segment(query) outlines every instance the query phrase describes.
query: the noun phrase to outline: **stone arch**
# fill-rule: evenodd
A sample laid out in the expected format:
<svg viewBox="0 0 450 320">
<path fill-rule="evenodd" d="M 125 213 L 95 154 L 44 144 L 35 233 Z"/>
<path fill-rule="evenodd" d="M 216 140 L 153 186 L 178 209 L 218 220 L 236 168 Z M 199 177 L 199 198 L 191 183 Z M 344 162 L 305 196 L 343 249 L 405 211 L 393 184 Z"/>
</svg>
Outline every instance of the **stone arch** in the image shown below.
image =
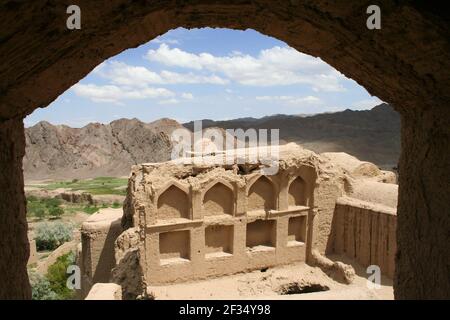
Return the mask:
<svg viewBox="0 0 450 320">
<path fill-rule="evenodd" d="M 181 218 L 190 219 L 190 203 L 188 194 L 184 191 L 174 184 L 172 184 L 163 192 L 159 195 L 157 202 L 157 219 L 162 220 L 176 218 Z"/>
<path fill-rule="evenodd" d="M 8 1 L 1 4 L 0 16 L 2 35 L 0 78 L 0 167 L 4 169 L 0 181 L 0 233 L 2 237 L 0 268 L 0 298 L 31 298 L 26 267 L 28 255 L 25 200 L 21 159 L 23 158 L 25 145 L 23 118 L 37 108 L 46 106 L 106 59 L 126 49 L 138 46 L 169 30 L 180 26 L 191 28 L 208 26 L 241 29 L 251 28 L 284 41 L 300 51 L 319 57 L 366 88 L 370 93 L 393 105 L 402 115 L 402 153 L 399 165 L 398 249 L 395 285 L 395 298 L 441 298 L 450 296 L 446 258 L 448 253 L 449 200 L 445 182 L 450 180 L 448 144 L 448 102 L 450 98 L 448 87 L 448 72 L 450 68 L 449 29 L 444 2 L 433 3 L 385 0 L 381 2 L 383 17 L 381 30 L 365 29 L 367 1 L 338 3 L 322 0 L 312 1 L 296 0 L 275 3 L 269 0 L 212 2 L 207 0 L 151 2 L 120 0 L 113 2 L 100 0 L 94 4 L 89 0 L 80 0 L 76 3 L 89 14 L 83 15 L 82 29 L 68 32 L 63 18 L 66 14 L 66 6 L 62 3 Z M 330 221 L 320 218 L 317 222 L 326 228 Z M 424 39 L 431 39 L 424 46 Z"/>
<path fill-rule="evenodd" d="M 248 189 L 247 196 L 247 211 L 258 210 L 266 210 L 276 209 L 276 206 L 277 192 L 273 182 L 265 176 L 261 176 L 254 181 Z"/>
<path fill-rule="evenodd" d="M 381 66 L 396 65 L 396 70 L 390 70 L 392 77 L 417 80 L 427 76 L 426 68 L 419 69 L 411 68 L 417 61 L 413 55 L 404 55 L 393 45 L 398 35 L 386 27 L 374 32 L 366 28 L 366 4 L 347 3 L 335 8 L 326 1 L 292 1 L 275 5 L 270 0 L 258 0 L 243 4 L 241 0 L 232 0 L 222 3 L 214 3 L 204 0 L 193 2 L 166 1 L 162 7 L 160 3 L 142 3 L 129 0 L 117 0 L 113 6 L 106 1 L 93 7 L 89 0 L 81 0 L 77 3 L 83 11 L 89 10 L 91 14 L 83 16 L 83 27 L 75 32 L 68 32 L 62 16 L 66 16 L 64 5 L 51 6 L 45 3 L 37 3 L 30 5 L 23 3 L 2 7 L 2 17 L 21 10 L 21 19 L 2 19 L 7 22 L 9 31 L 27 26 L 30 30 L 21 37 L 12 37 L 5 35 L 1 53 L 6 63 L 0 73 L 3 79 L 0 101 L 0 119 L 9 119 L 28 114 L 36 108 L 47 105 L 105 60 L 129 48 L 134 48 L 168 31 L 179 27 L 192 28 L 213 27 L 228 28 L 240 30 L 251 29 L 284 41 L 300 51 L 313 56 L 317 56 L 362 85 L 372 94 L 388 102 L 398 101 L 397 110 L 413 107 L 413 100 L 425 101 L 430 99 L 430 92 L 434 92 L 437 100 L 445 101 L 448 95 L 446 86 L 440 86 L 435 83 L 439 78 L 446 79 L 445 68 L 433 69 L 435 81 L 420 82 L 420 90 L 411 90 L 411 84 L 398 81 L 389 81 L 389 87 L 383 81 L 387 74 L 379 72 Z M 418 30 L 444 36 L 438 23 L 440 10 L 433 10 L 437 22 L 432 29 L 422 8 L 417 8 L 413 5 L 401 5 L 395 15 L 387 15 L 387 9 L 383 11 L 383 24 L 396 26 L 397 19 L 417 27 L 412 30 L 404 30 L 410 35 L 411 43 L 406 43 L 419 54 L 422 47 L 420 37 L 414 38 Z M 373 50 L 374 46 L 383 46 L 383 54 Z M 47 32 L 40 32 L 36 25 L 45 25 Z M 407 92 L 411 99 L 406 101 L 399 97 Z M 33 12 L 52 12 L 36 16 Z M 41 65 L 39 69 L 30 68 L 29 65 Z M 354 54 L 347 54 L 350 49 Z M 448 53 L 442 52 L 444 58 Z M 48 34 L 56 35 L 48 38 Z"/>
<path fill-rule="evenodd" d="M 288 202 L 289 206 L 306 206 L 307 204 L 307 186 L 305 181 L 299 176 L 298 176 L 292 180 L 289 185 L 288 194 Z"/>
<path fill-rule="evenodd" d="M 234 215 L 234 206 L 235 200 L 233 189 L 229 186 L 221 182 L 217 182 L 206 191 L 204 195 L 202 204 L 204 204 L 202 208 L 204 216 L 216 215 L 225 214 Z"/>
<path fill-rule="evenodd" d="M 155 194 L 154 199 L 158 199 L 166 190 L 173 186 L 174 186 L 181 190 L 188 195 L 189 195 L 190 192 L 189 187 L 184 184 L 180 183 L 178 180 L 172 179 L 169 182 L 164 185 L 164 187 L 158 189 Z"/>
</svg>

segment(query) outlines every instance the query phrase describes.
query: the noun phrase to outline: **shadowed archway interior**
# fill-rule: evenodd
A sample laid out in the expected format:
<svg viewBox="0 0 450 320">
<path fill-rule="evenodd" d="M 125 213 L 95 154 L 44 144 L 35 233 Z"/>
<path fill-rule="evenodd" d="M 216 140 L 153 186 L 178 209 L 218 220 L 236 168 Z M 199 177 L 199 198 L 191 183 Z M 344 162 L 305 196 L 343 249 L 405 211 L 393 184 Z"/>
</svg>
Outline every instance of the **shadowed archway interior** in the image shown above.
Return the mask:
<svg viewBox="0 0 450 320">
<path fill-rule="evenodd" d="M 82 0 L 76 1 L 82 11 L 82 29 L 74 31 L 66 29 L 66 9 L 71 3 L 64 1 L 33 2 L 16 0 L 6 0 L 0 6 L 0 54 L 2 61 L 0 68 L 0 229 L 0 298 L 31 298 L 26 269 L 28 249 L 22 162 L 25 147 L 23 118 L 37 108 L 46 106 L 106 59 L 126 49 L 135 47 L 177 27 L 195 28 L 208 26 L 237 29 L 251 28 L 285 42 L 290 46 L 304 53 L 319 57 L 366 88 L 372 94 L 393 105 L 402 116 L 402 152 L 400 162 L 396 271 L 394 288 L 396 298 L 450 298 L 450 284 L 448 280 L 449 260 L 449 234 L 450 226 L 448 186 L 450 167 L 448 144 L 450 127 L 448 111 L 450 93 L 448 89 L 450 60 L 450 27 L 444 10 L 435 3 L 424 4 L 414 1 L 377 1 L 382 11 L 382 30 L 367 30 L 366 25 L 366 9 L 372 1 L 358 1 L 294 0 L 275 3 L 269 0 L 232 0 L 225 3 L 204 0 L 180 1 Z"/>
</svg>

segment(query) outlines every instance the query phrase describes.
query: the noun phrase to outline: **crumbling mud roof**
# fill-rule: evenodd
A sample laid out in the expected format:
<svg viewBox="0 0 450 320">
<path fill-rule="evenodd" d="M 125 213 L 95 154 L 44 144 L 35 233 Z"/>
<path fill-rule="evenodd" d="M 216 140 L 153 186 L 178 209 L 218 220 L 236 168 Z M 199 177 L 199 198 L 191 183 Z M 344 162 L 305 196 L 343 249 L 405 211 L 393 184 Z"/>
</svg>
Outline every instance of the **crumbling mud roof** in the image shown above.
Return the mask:
<svg viewBox="0 0 450 320">
<path fill-rule="evenodd" d="M 219 178 L 227 180 L 237 182 L 245 176 L 254 173 L 260 173 L 262 169 L 266 169 L 275 164 L 278 169 L 285 170 L 289 168 L 298 168 L 301 166 L 306 166 L 316 168 L 323 162 L 317 154 L 294 143 L 291 143 L 286 145 L 280 146 L 278 154 L 271 153 L 265 148 L 253 148 L 239 149 L 214 155 L 209 155 L 201 157 L 183 158 L 165 162 L 157 163 L 146 163 L 133 166 L 131 174 L 136 176 L 136 182 L 142 182 L 147 185 L 151 185 L 157 188 L 167 184 L 169 179 L 175 179 L 182 183 L 193 185 L 206 183 L 212 179 Z M 253 157 L 257 161 L 248 161 Z M 139 180 L 144 178 L 144 182 Z"/>
</svg>

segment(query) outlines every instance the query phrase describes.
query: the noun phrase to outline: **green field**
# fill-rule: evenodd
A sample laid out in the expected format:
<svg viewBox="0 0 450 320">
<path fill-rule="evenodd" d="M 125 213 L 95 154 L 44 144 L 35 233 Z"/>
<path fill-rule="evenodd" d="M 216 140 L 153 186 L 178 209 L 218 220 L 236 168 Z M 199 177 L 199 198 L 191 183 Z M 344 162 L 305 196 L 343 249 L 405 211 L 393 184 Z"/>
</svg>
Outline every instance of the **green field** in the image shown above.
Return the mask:
<svg viewBox="0 0 450 320">
<path fill-rule="evenodd" d="M 101 177 L 97 177 L 97 178 L 82 180 L 75 179 L 70 181 L 53 182 L 49 184 L 44 185 L 40 185 L 34 186 L 41 188 L 49 190 L 54 190 L 60 188 L 64 188 L 73 191 L 84 191 L 89 193 L 93 195 L 126 195 L 126 187 L 128 182 L 128 178 Z"/>
<path fill-rule="evenodd" d="M 58 217 L 62 215 L 64 211 L 61 207 L 62 202 L 60 199 L 52 198 L 38 198 L 34 196 L 28 196 L 27 199 L 27 212 L 28 216 L 36 217 L 40 219 L 51 216 L 54 217 Z"/>
<path fill-rule="evenodd" d="M 57 198 L 39 197 L 31 195 L 27 197 L 27 213 L 28 217 L 33 217 L 40 220 L 47 219 L 55 219 L 67 214 L 71 215 L 79 212 L 83 212 L 88 214 L 92 214 L 98 211 L 102 208 L 118 208 L 122 207 L 121 201 L 110 204 L 105 204 L 97 206 L 84 203 L 69 203 Z M 53 190 L 62 188 L 68 191 L 77 191 L 86 192 L 95 195 L 126 195 L 126 187 L 128 182 L 128 178 L 100 177 L 82 180 L 75 179 L 66 181 L 56 181 L 45 184 L 31 185 L 33 187 L 48 190 Z"/>
<path fill-rule="evenodd" d="M 118 202 L 115 202 L 109 205 L 105 204 L 98 206 L 86 204 L 74 204 L 63 201 L 59 199 L 53 198 L 40 198 L 33 196 L 27 196 L 27 213 L 28 217 L 38 218 L 39 220 L 51 218 L 58 218 L 66 214 L 74 214 L 78 212 L 83 212 L 88 214 L 92 214 L 98 211 L 102 208 L 106 208 L 109 207 L 114 208 L 118 208 L 122 207 L 122 204 Z"/>
</svg>

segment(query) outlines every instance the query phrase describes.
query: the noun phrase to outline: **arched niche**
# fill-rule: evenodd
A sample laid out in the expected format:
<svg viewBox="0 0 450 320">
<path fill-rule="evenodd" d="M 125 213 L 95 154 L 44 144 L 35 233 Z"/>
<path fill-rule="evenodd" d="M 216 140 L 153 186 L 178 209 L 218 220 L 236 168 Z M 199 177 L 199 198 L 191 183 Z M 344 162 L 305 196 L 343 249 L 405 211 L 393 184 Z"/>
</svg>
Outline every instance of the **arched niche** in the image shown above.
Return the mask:
<svg viewBox="0 0 450 320">
<path fill-rule="evenodd" d="M 161 220 L 177 218 L 181 218 L 190 219 L 190 211 L 189 198 L 187 193 L 175 185 L 171 185 L 158 197 L 157 208 L 157 219 Z"/>
<path fill-rule="evenodd" d="M 302 178 L 298 176 L 290 183 L 288 193 L 288 202 L 289 206 L 306 206 L 307 204 L 307 187 L 306 183 Z"/>
<path fill-rule="evenodd" d="M 248 191 L 247 198 L 247 211 L 260 210 L 266 210 L 276 209 L 276 190 L 272 181 L 265 176 L 261 176 L 252 184 Z"/>
<path fill-rule="evenodd" d="M 217 182 L 206 192 L 203 198 L 203 210 L 204 216 L 208 216 L 226 214 L 233 215 L 234 211 L 234 194 L 232 189 L 228 186 L 221 182 Z"/>
</svg>

